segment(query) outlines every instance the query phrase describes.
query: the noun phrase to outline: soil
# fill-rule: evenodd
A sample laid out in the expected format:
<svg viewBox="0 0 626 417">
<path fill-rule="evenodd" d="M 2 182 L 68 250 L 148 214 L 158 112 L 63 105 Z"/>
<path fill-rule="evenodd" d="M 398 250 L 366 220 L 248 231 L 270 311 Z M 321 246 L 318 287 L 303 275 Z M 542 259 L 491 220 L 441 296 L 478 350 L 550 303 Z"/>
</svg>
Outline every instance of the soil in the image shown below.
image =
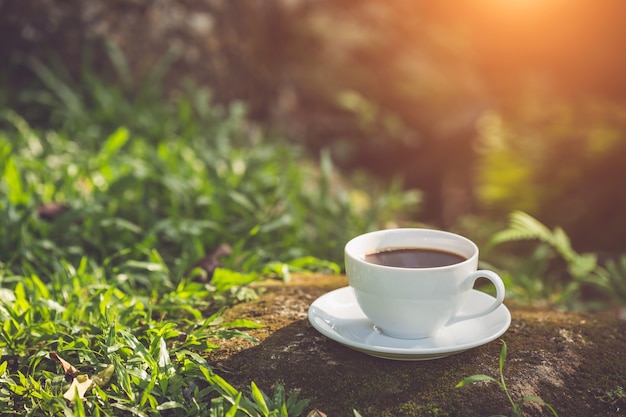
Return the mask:
<svg viewBox="0 0 626 417">
<path fill-rule="evenodd" d="M 264 283 L 265 292 L 255 301 L 237 305 L 225 313 L 227 318 L 247 318 L 262 323 L 266 327 L 248 332 L 260 341 L 256 343 L 238 339 L 220 340 L 221 348 L 210 353 L 209 360 L 216 372 L 240 389 L 247 389 L 253 380 L 264 392 L 273 392 L 273 385 L 278 381 L 289 391 L 298 390 L 300 398 L 310 398 L 310 409 L 318 409 L 330 417 L 354 416 L 353 408 L 363 416 L 476 416 L 511 415 L 511 406 L 505 394 L 496 384 L 481 382 L 455 389 L 456 384 L 467 376 L 482 373 L 499 379 L 499 357 L 502 343 L 495 341 L 469 351 L 437 360 L 409 362 L 380 359 L 349 349 L 321 335 L 308 322 L 306 310 L 315 299 L 330 290 L 348 285 L 345 276 L 301 275 L 286 284 Z M 626 322 L 608 314 L 585 314 L 559 311 L 550 307 L 521 305 L 505 301 L 512 314 L 512 324 L 502 338 L 508 345 L 508 354 L 504 368 L 505 382 L 515 402 L 524 396 L 538 397 L 552 406 L 561 417 L 626 416 Z M 524 416 L 552 416 L 548 408 L 528 401 L 522 408 Z"/>
</svg>

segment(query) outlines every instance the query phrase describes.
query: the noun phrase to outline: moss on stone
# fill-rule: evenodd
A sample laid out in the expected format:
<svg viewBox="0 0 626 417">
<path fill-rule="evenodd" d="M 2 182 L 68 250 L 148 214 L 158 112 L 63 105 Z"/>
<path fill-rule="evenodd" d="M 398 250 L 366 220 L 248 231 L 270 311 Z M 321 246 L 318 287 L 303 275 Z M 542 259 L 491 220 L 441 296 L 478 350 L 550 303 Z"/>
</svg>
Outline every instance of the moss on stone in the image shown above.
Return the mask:
<svg viewBox="0 0 626 417">
<path fill-rule="evenodd" d="M 290 285 L 271 285 L 259 300 L 236 306 L 226 314 L 239 318 L 252 318 L 267 326 L 251 333 L 261 340 L 258 344 L 236 340 L 221 341 L 223 348 L 210 354 L 209 360 L 230 382 L 243 389 L 253 380 L 265 391 L 270 391 L 277 380 L 288 389 L 300 391 L 300 397 L 311 399 L 311 408 L 316 408 L 332 417 L 353 416 L 352 409 L 356 409 L 364 416 L 484 416 L 497 414 L 510 415 L 511 408 L 505 395 L 495 384 L 479 383 L 456 389 L 457 382 L 470 375 L 482 373 L 497 377 L 500 345 L 497 341 L 457 355 L 430 361 L 404 362 L 374 358 L 347 348 L 319 334 L 308 322 L 306 314 L 309 306 L 316 298 L 331 289 L 346 285 L 345 277 L 320 277 L 320 287 L 315 285 L 315 276 L 307 276 L 302 280 L 295 279 Z M 509 352 L 505 368 L 505 379 L 514 399 L 527 395 L 538 396 L 554 406 L 561 416 L 586 417 L 594 415 L 618 416 L 617 406 L 603 399 L 603 394 L 619 386 L 626 387 L 626 323 L 606 315 L 566 313 L 547 308 L 518 305 L 506 301 L 513 318 L 511 327 L 502 337 L 508 344 Z M 538 405 L 530 404 L 524 408 L 524 416 L 550 415 Z"/>
</svg>

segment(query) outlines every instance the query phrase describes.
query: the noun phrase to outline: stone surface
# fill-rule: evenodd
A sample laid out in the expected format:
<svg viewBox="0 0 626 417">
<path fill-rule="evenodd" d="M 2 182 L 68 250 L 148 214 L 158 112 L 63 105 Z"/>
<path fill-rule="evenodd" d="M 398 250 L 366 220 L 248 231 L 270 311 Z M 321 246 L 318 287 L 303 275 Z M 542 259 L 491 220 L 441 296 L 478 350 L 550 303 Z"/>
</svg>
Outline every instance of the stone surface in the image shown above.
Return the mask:
<svg viewBox="0 0 626 417">
<path fill-rule="evenodd" d="M 239 340 L 220 341 L 222 348 L 212 353 L 209 359 L 216 371 L 242 390 L 254 380 L 265 392 L 272 391 L 273 383 L 280 382 L 289 390 L 299 390 L 300 397 L 311 399 L 310 409 L 316 408 L 331 417 L 353 416 L 353 408 L 363 416 L 483 416 L 511 414 L 511 406 L 505 394 L 496 384 L 478 383 L 461 388 L 454 388 L 458 382 L 470 375 L 486 374 L 498 379 L 498 366 L 501 343 L 496 341 L 469 351 L 445 358 L 429 361 L 404 362 L 374 358 L 347 348 L 321 335 L 308 323 L 307 310 L 312 302 L 327 291 L 348 285 L 344 276 L 305 275 L 296 277 L 288 284 L 266 283 L 266 291 L 254 302 L 238 305 L 226 313 L 233 318 L 247 318 L 263 323 L 266 327 L 249 332 L 260 341 L 256 343 Z M 620 395 L 619 387 L 626 389 L 626 323 L 607 314 L 584 314 L 561 312 L 551 308 L 519 305 L 506 300 L 513 317 L 511 327 L 501 338 L 508 344 L 508 356 L 504 367 L 505 380 L 514 401 L 523 396 L 536 396 L 551 404 L 561 417 L 619 416 L 626 415 L 626 398 Z M 543 416 L 552 415 L 547 408 L 527 402 L 523 409 L 523 416 Z"/>
</svg>

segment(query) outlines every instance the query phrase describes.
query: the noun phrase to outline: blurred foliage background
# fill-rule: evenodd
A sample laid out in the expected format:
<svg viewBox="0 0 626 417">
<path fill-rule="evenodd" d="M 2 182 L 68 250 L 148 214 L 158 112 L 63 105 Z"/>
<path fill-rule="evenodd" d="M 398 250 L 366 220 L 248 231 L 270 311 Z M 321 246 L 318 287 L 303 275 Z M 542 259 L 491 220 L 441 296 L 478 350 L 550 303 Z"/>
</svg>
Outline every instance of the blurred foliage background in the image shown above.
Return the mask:
<svg viewBox="0 0 626 417">
<path fill-rule="evenodd" d="M 136 101 L 124 109 L 102 106 L 102 112 L 118 111 L 119 125 L 131 118 L 140 123 L 141 93 L 149 87 L 162 88 L 169 97 L 179 95 L 188 81 L 210 89 L 213 101 L 227 105 L 235 100 L 245 103 L 248 116 L 266 129 L 307 147 L 316 156 L 323 148 L 344 172 L 366 171 L 386 181 L 399 180 L 404 187 L 424 193 L 408 220 L 449 228 L 463 227 L 473 215 L 501 225 L 512 210 L 521 209 L 550 226 L 563 226 L 579 250 L 617 254 L 625 251 L 626 197 L 621 188 L 626 174 L 624 137 L 626 82 L 622 76 L 626 67 L 626 56 L 619 48 L 626 29 L 621 23 L 626 4 L 617 0 L 595 3 L 475 0 L 459 3 L 395 0 L 383 3 L 371 0 L 326 0 L 222 1 L 150 0 L 116 1 L 75 0 L 62 2 L 25 0 L 0 2 L 0 59 L 2 63 L 0 104 L 8 103 L 30 123 L 44 125 L 60 120 L 54 106 L 37 106 L 51 98 L 26 87 L 46 81 L 42 62 L 73 82 L 86 84 L 80 73 L 88 65 L 136 95 Z"/>
</svg>

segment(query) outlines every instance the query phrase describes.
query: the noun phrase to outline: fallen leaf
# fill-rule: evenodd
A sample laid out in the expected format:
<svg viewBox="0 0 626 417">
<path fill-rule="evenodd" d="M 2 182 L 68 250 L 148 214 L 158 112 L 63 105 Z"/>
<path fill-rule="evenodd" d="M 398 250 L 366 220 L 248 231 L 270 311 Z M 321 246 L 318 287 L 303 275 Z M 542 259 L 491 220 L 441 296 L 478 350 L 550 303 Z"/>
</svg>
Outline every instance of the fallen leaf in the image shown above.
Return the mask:
<svg viewBox="0 0 626 417">
<path fill-rule="evenodd" d="M 309 417 L 327 417 L 327 415 L 316 409 L 314 409 L 306 416 Z"/>
<path fill-rule="evenodd" d="M 50 358 L 60 363 L 64 372 L 66 376 L 74 377 L 78 375 L 80 373 L 78 369 L 68 362 L 60 357 L 58 355 L 56 352 L 50 352 L 50 355 L 49 353 Z"/>
<path fill-rule="evenodd" d="M 112 364 L 107 366 L 107 367 L 96 374 L 92 376 L 92 379 L 95 384 L 101 388 L 105 386 L 111 379 L 114 373 L 115 366 Z"/>
<path fill-rule="evenodd" d="M 95 385 L 93 380 L 86 375 L 82 374 L 75 377 L 67 391 L 62 396 L 72 404 L 78 396 L 78 399 L 83 400 L 86 393 Z"/>
</svg>

